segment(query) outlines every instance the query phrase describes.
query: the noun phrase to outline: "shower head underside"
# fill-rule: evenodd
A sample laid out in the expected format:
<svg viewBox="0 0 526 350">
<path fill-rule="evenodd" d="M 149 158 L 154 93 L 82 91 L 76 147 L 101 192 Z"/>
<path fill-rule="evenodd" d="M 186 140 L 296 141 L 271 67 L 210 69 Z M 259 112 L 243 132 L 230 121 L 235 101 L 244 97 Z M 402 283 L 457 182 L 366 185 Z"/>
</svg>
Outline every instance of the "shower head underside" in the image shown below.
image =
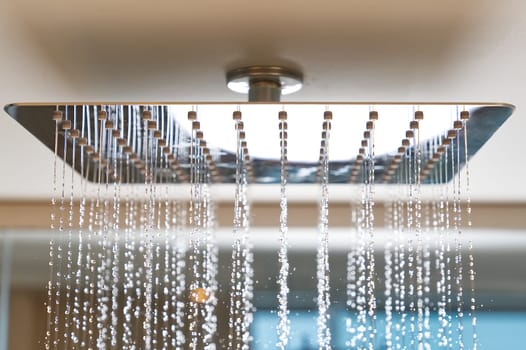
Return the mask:
<svg viewBox="0 0 526 350">
<path fill-rule="evenodd" d="M 101 176 L 124 183 L 144 183 L 147 172 L 156 182 L 182 183 L 191 181 L 192 166 L 201 158 L 211 183 L 234 183 L 239 162 L 248 170 L 250 183 L 280 183 L 280 135 L 278 113 L 287 112 L 287 155 L 288 183 L 318 183 L 320 156 L 320 142 L 329 142 L 329 183 L 362 183 L 364 179 L 364 163 L 373 162 L 375 183 L 411 183 L 411 167 L 419 167 L 421 184 L 449 181 L 464 163 L 466 154 L 471 158 L 512 113 L 514 107 L 508 104 L 420 103 L 411 104 L 389 103 L 235 103 L 119 104 L 69 104 L 11 104 L 5 107 L 8 114 L 53 151 L 58 141 L 57 154 L 90 181 L 101 181 Z M 332 111 L 331 128 L 322 135 L 324 114 Z M 448 160 L 455 159 L 456 166 L 447 167 Z"/>
</svg>

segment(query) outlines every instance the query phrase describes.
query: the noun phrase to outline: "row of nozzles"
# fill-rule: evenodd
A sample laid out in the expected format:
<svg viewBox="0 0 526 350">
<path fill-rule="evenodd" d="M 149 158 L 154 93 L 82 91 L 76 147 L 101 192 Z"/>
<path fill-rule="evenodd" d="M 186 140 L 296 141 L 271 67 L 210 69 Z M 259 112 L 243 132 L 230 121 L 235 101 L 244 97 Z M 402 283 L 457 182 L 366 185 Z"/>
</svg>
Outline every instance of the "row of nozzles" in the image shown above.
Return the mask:
<svg viewBox="0 0 526 350">
<path fill-rule="evenodd" d="M 101 181 L 100 176 L 123 183 L 148 181 L 184 183 L 192 181 L 192 166 L 199 165 L 200 171 L 209 174 L 204 178 L 213 183 L 234 182 L 233 165 L 236 156 L 206 141 L 196 110 L 188 111 L 187 118 L 191 124 L 191 131 L 184 130 L 179 121 L 170 115 L 170 109 L 164 105 L 150 106 L 104 106 L 84 105 L 59 107 L 52 115 L 57 124 L 57 128 L 70 142 L 75 151 L 84 154 L 83 176 L 93 181 Z M 379 119 L 379 112 L 371 109 L 357 155 L 345 165 L 338 161 L 338 166 L 348 166 L 348 183 L 360 183 L 364 181 L 364 165 L 367 160 L 375 159 L 374 172 L 378 174 L 376 182 L 391 183 L 403 183 L 404 171 L 401 163 L 418 161 L 419 172 L 416 176 L 422 183 L 430 177 L 448 147 L 460 134 L 470 116 L 467 110 L 462 111 L 446 134 L 433 140 L 420 140 L 419 126 L 424 120 L 424 111 L 416 110 L 398 150 L 391 154 L 375 154 L 375 126 Z M 240 135 L 243 166 L 247 168 L 250 182 L 259 182 L 262 170 L 267 170 L 268 166 L 279 166 L 275 160 L 254 158 L 250 156 L 242 114 L 239 108 L 232 113 L 235 130 Z M 320 163 L 333 116 L 332 111 L 325 110 L 323 120 L 320 151 Z M 279 125 L 285 144 L 284 152 L 287 156 L 287 111 L 278 112 Z M 287 168 L 298 168 L 303 165 L 287 162 Z M 331 172 L 335 164 L 329 158 Z M 320 164 L 318 164 L 317 179 L 320 175 Z"/>
</svg>

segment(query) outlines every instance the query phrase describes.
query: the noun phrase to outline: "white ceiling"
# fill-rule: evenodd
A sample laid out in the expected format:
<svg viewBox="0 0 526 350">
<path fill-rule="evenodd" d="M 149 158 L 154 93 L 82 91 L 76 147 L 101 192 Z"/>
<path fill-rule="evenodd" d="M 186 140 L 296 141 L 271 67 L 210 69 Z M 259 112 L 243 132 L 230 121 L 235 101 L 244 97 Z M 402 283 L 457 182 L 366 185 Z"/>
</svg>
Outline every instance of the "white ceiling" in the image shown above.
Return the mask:
<svg viewBox="0 0 526 350">
<path fill-rule="evenodd" d="M 287 64 L 302 70 L 305 75 L 305 88 L 288 100 L 405 101 L 478 101 L 508 102 L 517 106 L 516 112 L 471 162 L 473 199 L 483 201 L 526 201 L 526 187 L 523 183 L 526 166 L 525 112 L 526 100 L 526 1 L 450 0 L 432 2 L 419 0 L 337 1 L 274 1 L 256 2 L 236 0 L 168 1 L 93 0 L 88 2 L 69 1 L 3 0 L 0 4 L 0 78 L 0 103 L 35 101 L 200 101 L 244 100 L 226 89 L 224 76 L 226 69 L 247 64 Z M 5 115 L 0 117 L 0 199 L 25 198 L 48 198 L 51 189 L 52 154 Z"/>
</svg>

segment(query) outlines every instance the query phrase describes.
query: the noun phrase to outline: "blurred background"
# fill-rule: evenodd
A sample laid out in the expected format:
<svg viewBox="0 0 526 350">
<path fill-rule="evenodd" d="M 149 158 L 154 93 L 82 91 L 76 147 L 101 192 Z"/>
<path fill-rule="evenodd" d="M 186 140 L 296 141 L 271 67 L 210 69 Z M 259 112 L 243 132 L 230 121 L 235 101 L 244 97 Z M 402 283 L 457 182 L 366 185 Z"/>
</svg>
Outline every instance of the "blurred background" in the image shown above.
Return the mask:
<svg viewBox="0 0 526 350">
<path fill-rule="evenodd" d="M 347 1 L 304 2 L 300 1 L 253 3 L 233 0 L 219 7 L 215 1 L 188 2 L 101 0 L 79 3 L 64 1 L 5 0 L 0 3 L 0 78 L 0 104 L 17 102 L 90 101 L 244 101 L 226 88 L 225 71 L 244 64 L 287 64 L 305 72 L 305 86 L 300 92 L 287 98 L 291 101 L 431 101 L 507 102 L 517 106 L 514 114 L 470 162 L 473 227 L 464 234 L 474 242 L 477 296 L 480 304 L 479 333 L 482 349 L 520 348 L 519 335 L 526 330 L 526 190 L 524 183 L 526 139 L 525 93 L 526 69 L 526 4 L 522 1 L 442 1 L 437 4 L 413 0 L 365 2 Z M 4 113 L 0 118 L 0 349 L 40 349 L 45 327 L 44 303 L 48 276 L 48 256 L 53 154 Z M 290 207 L 291 312 L 293 339 L 289 349 L 315 349 L 315 265 L 318 189 L 314 186 L 295 185 L 289 187 Z M 279 187 L 261 185 L 250 189 L 249 195 L 253 205 L 255 291 L 254 350 L 275 347 L 275 321 L 279 207 Z M 333 324 L 336 348 L 343 322 L 345 271 L 345 235 L 350 225 L 349 187 L 335 186 L 330 188 L 331 270 L 334 305 Z M 219 281 L 227 286 L 231 239 L 233 187 L 221 186 L 212 192 L 218 204 Z M 377 244 L 378 262 L 382 265 L 382 239 Z"/>
</svg>

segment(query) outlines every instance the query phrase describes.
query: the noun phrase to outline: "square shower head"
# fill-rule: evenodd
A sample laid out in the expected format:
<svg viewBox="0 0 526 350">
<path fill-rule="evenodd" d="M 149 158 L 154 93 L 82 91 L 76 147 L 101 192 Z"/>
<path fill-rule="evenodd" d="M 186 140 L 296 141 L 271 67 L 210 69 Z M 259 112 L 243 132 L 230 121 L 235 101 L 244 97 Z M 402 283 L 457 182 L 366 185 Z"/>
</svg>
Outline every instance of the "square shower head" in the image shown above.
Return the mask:
<svg viewBox="0 0 526 350">
<path fill-rule="evenodd" d="M 232 112 L 241 112 L 247 161 L 251 172 L 250 181 L 254 183 L 279 183 L 280 169 L 280 144 L 278 128 L 278 115 L 280 111 L 287 111 L 287 147 L 289 183 L 316 183 L 319 167 L 319 147 L 324 112 L 331 111 L 333 115 L 329 156 L 329 183 L 363 182 L 362 164 L 374 155 L 374 176 L 377 183 L 408 183 L 407 168 L 415 163 L 418 155 L 421 168 L 421 183 L 438 183 L 436 171 L 447 156 L 450 140 L 457 139 L 459 167 L 444 170 L 440 182 L 448 181 L 465 161 L 465 155 L 473 156 L 513 112 L 513 105 L 496 103 L 241 103 L 178 103 L 158 104 L 142 103 L 130 104 L 108 103 L 62 103 L 58 104 L 12 104 L 5 107 L 6 111 L 25 128 L 51 149 L 55 150 L 55 131 L 58 131 L 58 146 L 57 153 L 87 179 L 94 181 L 103 174 L 125 183 L 144 183 L 146 162 L 149 158 L 152 175 L 159 182 L 178 183 L 190 181 L 190 150 L 192 145 L 210 161 L 213 183 L 235 183 L 236 131 Z M 72 163 L 73 151 L 77 162 Z M 469 129 L 469 139 L 464 139 Z"/>
</svg>

